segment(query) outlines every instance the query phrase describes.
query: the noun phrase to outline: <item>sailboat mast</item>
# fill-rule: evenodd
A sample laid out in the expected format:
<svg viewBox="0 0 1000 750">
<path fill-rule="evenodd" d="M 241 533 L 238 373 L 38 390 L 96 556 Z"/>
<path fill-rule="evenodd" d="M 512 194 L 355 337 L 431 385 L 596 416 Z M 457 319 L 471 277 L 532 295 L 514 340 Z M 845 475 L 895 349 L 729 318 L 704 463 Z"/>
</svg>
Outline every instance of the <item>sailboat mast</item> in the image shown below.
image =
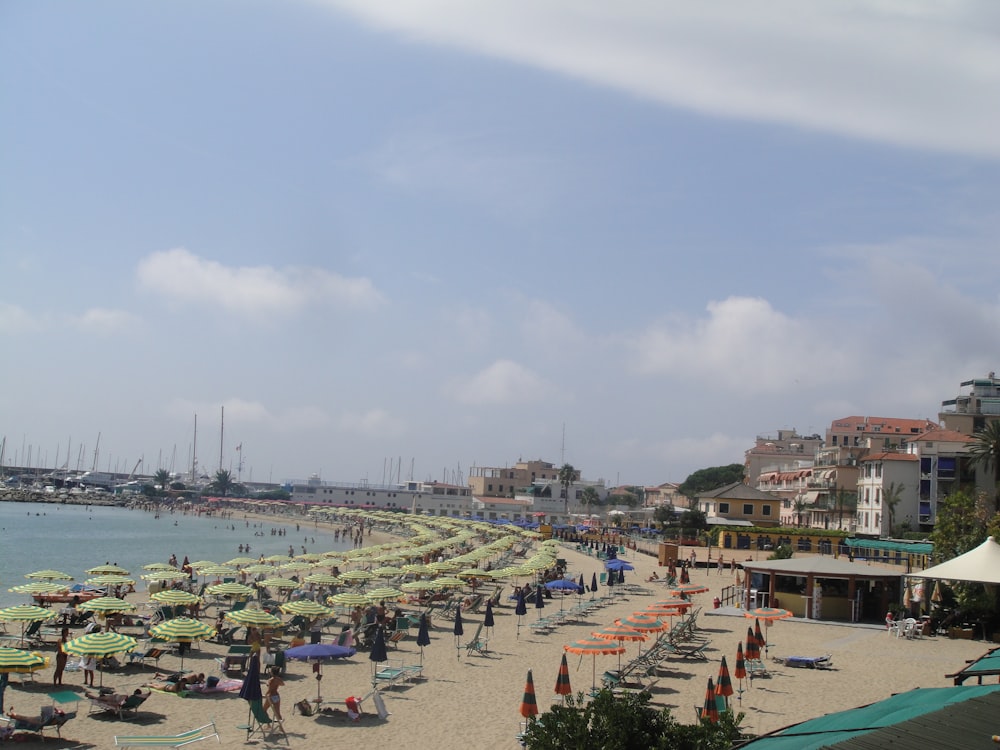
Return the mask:
<svg viewBox="0 0 1000 750">
<path fill-rule="evenodd" d="M 220 438 L 220 445 L 219 468 L 220 473 L 223 469 L 223 462 L 224 440 L 224 405 L 221 408 Z"/>
<path fill-rule="evenodd" d="M 197 450 L 197 413 L 194 416 L 194 433 L 192 453 L 191 474 L 191 483 L 195 485 L 197 476 L 196 474 L 197 456 L 196 452 Z"/>
</svg>

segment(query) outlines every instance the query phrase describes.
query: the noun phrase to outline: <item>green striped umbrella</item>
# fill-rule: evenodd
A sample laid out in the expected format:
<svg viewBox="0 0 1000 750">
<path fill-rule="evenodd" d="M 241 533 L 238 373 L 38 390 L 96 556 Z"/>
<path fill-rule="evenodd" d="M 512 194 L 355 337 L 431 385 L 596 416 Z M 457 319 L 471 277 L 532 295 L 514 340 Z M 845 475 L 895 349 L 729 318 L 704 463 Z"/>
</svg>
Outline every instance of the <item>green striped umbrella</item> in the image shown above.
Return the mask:
<svg viewBox="0 0 1000 750">
<path fill-rule="evenodd" d="M 459 562 L 445 560 L 437 562 L 429 563 L 427 566 L 433 573 L 451 573 L 462 569 L 463 565 Z"/>
<path fill-rule="evenodd" d="M 164 569 L 151 572 L 142 576 L 142 578 L 148 581 L 167 582 L 171 582 L 190 578 L 186 573 L 172 569 L 168 570 Z"/>
<path fill-rule="evenodd" d="M 197 574 L 204 576 L 229 577 L 237 576 L 238 572 L 236 568 L 229 566 L 216 564 L 213 564 L 195 568 Z"/>
<path fill-rule="evenodd" d="M 206 593 L 213 596 L 247 598 L 251 596 L 255 593 L 252 587 L 242 584 L 233 582 L 211 585 L 206 588 Z"/>
<path fill-rule="evenodd" d="M 68 654 L 80 656 L 93 656 L 97 658 L 103 658 L 107 656 L 133 650 L 137 644 L 136 638 L 112 632 L 94 632 L 66 642 L 63 646 L 63 650 Z M 103 671 L 101 677 L 101 685 L 103 685 Z"/>
<path fill-rule="evenodd" d="M 273 628 L 281 625 L 281 620 L 276 616 L 258 608 L 248 608 L 225 613 L 224 618 L 240 625 L 261 628 Z"/>
<path fill-rule="evenodd" d="M 406 572 L 401 568 L 393 566 L 382 566 L 371 571 L 374 576 L 380 578 L 386 578 L 386 579 L 402 575 Z"/>
<path fill-rule="evenodd" d="M 253 564 L 257 562 L 257 558 L 241 557 L 236 557 L 226 561 L 225 562 L 226 565 L 239 566 L 244 566 Z"/>
<path fill-rule="evenodd" d="M 81 603 L 77 608 L 83 611 L 90 611 L 103 614 L 124 612 L 129 611 L 133 611 L 137 608 L 131 603 L 116 597 L 105 596 L 92 599 L 86 602 Z"/>
<path fill-rule="evenodd" d="M 477 568 L 469 568 L 456 573 L 455 577 L 462 578 L 474 578 L 488 580 L 493 578 L 492 572 Z"/>
<path fill-rule="evenodd" d="M 401 584 L 399 588 L 405 592 L 412 592 L 431 591 L 437 589 L 433 581 L 427 580 L 422 580 L 418 581 L 413 581 Z"/>
<path fill-rule="evenodd" d="M 38 668 L 44 666 L 46 660 L 43 656 L 21 649 L 6 647 L 0 647 L 0 673 L 24 673 L 33 671 Z"/>
<path fill-rule="evenodd" d="M 385 600 L 395 600 L 405 595 L 402 591 L 392 587 L 381 587 L 367 591 L 366 594 L 370 602 L 374 603 Z"/>
<path fill-rule="evenodd" d="M 178 617 L 161 623 L 151 628 L 149 632 L 152 638 L 163 641 L 176 642 L 186 644 L 198 640 L 202 640 L 213 637 L 216 632 L 214 628 L 196 619 L 185 617 Z M 186 649 L 182 648 L 180 652 L 181 662 L 181 670 L 183 670 L 184 653 Z"/>
<path fill-rule="evenodd" d="M 190 605 L 200 602 L 201 598 L 194 594 L 183 590 L 168 589 L 156 592 L 150 595 L 151 600 L 164 604 L 176 606 L 179 605 Z"/>
<path fill-rule="evenodd" d="M 264 574 L 273 573 L 275 569 L 274 566 L 257 563 L 246 566 L 244 569 L 247 573 L 254 575 L 264 573 Z"/>
<path fill-rule="evenodd" d="M 358 570 L 352 570 L 341 573 L 340 577 L 342 581 L 352 583 L 365 583 L 373 577 L 372 573 L 368 571 Z"/>
<path fill-rule="evenodd" d="M 286 563 L 290 562 L 292 558 L 286 555 L 276 554 L 264 558 L 264 562 L 275 563 Z"/>
<path fill-rule="evenodd" d="M 110 564 L 104 564 L 86 570 L 85 572 L 91 575 L 102 575 L 106 574 L 115 575 L 128 575 L 129 571 L 116 565 Z"/>
<path fill-rule="evenodd" d="M 144 570 L 151 571 L 177 570 L 174 567 L 167 563 L 159 562 L 155 562 L 142 566 Z"/>
<path fill-rule="evenodd" d="M 40 581 L 42 580 L 13 587 L 9 591 L 15 593 L 34 595 L 37 594 L 49 594 L 60 593 L 68 591 L 67 585 L 54 583 L 50 581 Z"/>
<path fill-rule="evenodd" d="M 21 644 L 24 645 L 24 635 L 26 627 L 26 623 L 32 622 L 49 620 L 55 617 L 56 613 L 51 610 L 33 605 L 18 605 L 6 608 L 0 610 L 0 620 L 21 622 Z"/>
<path fill-rule="evenodd" d="M 135 585 L 136 581 L 124 575 L 112 574 L 101 574 L 86 580 L 86 584 L 97 587 Z"/>
<path fill-rule="evenodd" d="M 435 586 L 435 588 L 457 588 L 465 586 L 466 582 L 456 577 L 446 577 L 435 578 L 432 582 Z"/>
<path fill-rule="evenodd" d="M 283 613 L 287 614 L 311 617 L 328 616 L 333 613 L 331 609 L 319 603 L 308 600 L 299 600 L 279 605 L 279 607 Z"/>
<path fill-rule="evenodd" d="M 46 569 L 33 572 L 25 575 L 25 578 L 43 580 L 57 580 L 70 581 L 74 580 L 72 576 L 59 570 Z"/>
<path fill-rule="evenodd" d="M 362 606 L 369 604 L 367 596 L 356 593 L 344 592 L 326 598 L 328 603 L 337 606 L 349 607 Z"/>
<path fill-rule="evenodd" d="M 264 579 L 256 584 L 259 587 L 282 589 L 293 589 L 299 586 L 297 582 L 289 579 L 278 577 L 273 577 Z"/>
<path fill-rule="evenodd" d="M 316 573 L 305 577 L 303 580 L 305 583 L 317 585 L 328 586 L 337 585 L 341 583 L 339 577 L 331 574 Z"/>
</svg>

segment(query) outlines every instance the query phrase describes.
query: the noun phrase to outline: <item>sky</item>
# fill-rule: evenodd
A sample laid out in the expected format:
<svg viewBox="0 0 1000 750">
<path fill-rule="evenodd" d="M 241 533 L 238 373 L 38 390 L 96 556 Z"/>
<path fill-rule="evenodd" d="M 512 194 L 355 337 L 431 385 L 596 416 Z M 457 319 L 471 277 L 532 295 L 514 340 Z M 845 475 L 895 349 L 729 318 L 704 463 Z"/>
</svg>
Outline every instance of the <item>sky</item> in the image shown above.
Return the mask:
<svg viewBox="0 0 1000 750">
<path fill-rule="evenodd" d="M 318 474 L 326 481 L 464 480 L 472 469 L 534 459 L 573 464 L 589 480 L 641 485 L 681 482 L 696 469 L 741 461 L 757 435 L 824 433 L 834 419 L 852 415 L 934 419 L 962 382 L 1000 369 L 1000 6 L 991 0 L 916 4 L 900 0 L 728 2 L 556 0 L 200 0 L 75 2 L 0 2 L 0 437 L 6 438 L 4 463 L 146 473 L 191 470 L 197 414 L 197 459 L 203 472 L 226 468 L 243 480 L 279 482 Z"/>
</svg>

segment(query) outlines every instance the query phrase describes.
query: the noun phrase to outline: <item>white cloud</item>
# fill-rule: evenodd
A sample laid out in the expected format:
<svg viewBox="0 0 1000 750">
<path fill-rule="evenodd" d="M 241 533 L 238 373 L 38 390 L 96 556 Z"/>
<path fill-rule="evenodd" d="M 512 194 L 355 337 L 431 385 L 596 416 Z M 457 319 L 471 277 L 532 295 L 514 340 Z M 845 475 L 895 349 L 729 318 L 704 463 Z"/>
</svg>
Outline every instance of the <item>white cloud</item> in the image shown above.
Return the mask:
<svg viewBox="0 0 1000 750">
<path fill-rule="evenodd" d="M 555 351 L 561 354 L 582 348 L 586 342 L 586 336 L 576 325 L 570 316 L 547 302 L 540 300 L 528 300 L 521 306 L 522 320 L 520 325 L 522 338 L 548 351 Z"/>
<path fill-rule="evenodd" d="M 1000 156 L 1000 97 L 1000 47 L 996 43 L 997 15 L 995 3 L 974 0 L 921 4 L 875 0 L 846 5 L 834 0 L 711 3 L 580 0 L 575 2 L 487 0 L 471 3 L 464 0 L 325 0 L 329 4 L 373 24 L 425 42 L 443 44 L 565 74 L 675 106 L 721 116 L 779 123 L 916 147 Z"/>
<path fill-rule="evenodd" d="M 372 409 L 366 412 L 346 414 L 339 421 L 341 429 L 372 439 L 398 438 L 406 433 L 406 425 L 404 421 L 393 416 L 384 409 Z"/>
<path fill-rule="evenodd" d="M 522 404 L 541 400 L 551 393 L 552 389 L 540 376 L 521 365 L 509 360 L 498 360 L 472 377 L 454 382 L 449 390 L 451 396 L 461 403 L 468 405 L 509 404 Z"/>
<path fill-rule="evenodd" d="M 741 393 L 773 393 L 783 391 L 800 379 L 814 386 L 841 381 L 850 371 L 852 345 L 839 342 L 835 326 L 815 328 L 805 321 L 795 319 L 773 309 L 769 302 L 759 298 L 731 297 L 725 300 L 707 304 L 708 317 L 694 320 L 678 315 L 649 328 L 630 343 L 634 353 L 634 366 L 640 374 L 677 376 L 717 387 L 723 386 Z"/>
<path fill-rule="evenodd" d="M 38 332 L 44 328 L 44 323 L 20 306 L 12 304 L 0 302 L 0 329 L 8 335 L 30 334 Z"/>
<path fill-rule="evenodd" d="M 141 261 L 137 268 L 137 277 L 141 286 L 175 303 L 196 303 L 220 308 L 235 314 L 256 317 L 291 314 L 311 305 L 338 305 L 342 307 L 368 309 L 383 302 L 382 296 L 367 278 L 347 278 L 322 269 L 293 267 L 277 269 L 269 266 L 255 266 L 233 267 L 202 258 L 181 247 L 171 250 L 152 253 Z"/>
<path fill-rule="evenodd" d="M 136 327 L 140 321 L 136 316 L 127 311 L 103 308 L 91 308 L 72 321 L 80 330 L 101 335 L 109 335 L 119 333 Z"/>
</svg>

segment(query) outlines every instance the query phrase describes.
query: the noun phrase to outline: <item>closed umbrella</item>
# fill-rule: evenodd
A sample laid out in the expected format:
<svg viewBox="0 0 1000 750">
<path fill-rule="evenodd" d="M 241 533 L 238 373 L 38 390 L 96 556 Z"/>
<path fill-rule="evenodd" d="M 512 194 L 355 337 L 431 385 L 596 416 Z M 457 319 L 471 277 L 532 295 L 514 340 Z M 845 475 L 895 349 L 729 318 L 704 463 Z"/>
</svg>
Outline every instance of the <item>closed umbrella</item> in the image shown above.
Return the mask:
<svg viewBox="0 0 1000 750">
<path fill-rule="evenodd" d="M 520 712 L 521 716 L 529 720 L 533 720 L 539 713 L 535 693 L 532 674 L 531 670 L 528 670 L 525 688 L 520 708 Z"/>
<path fill-rule="evenodd" d="M 713 723 L 717 723 L 719 719 L 718 710 L 716 699 L 716 694 L 712 679 L 708 678 L 704 704 L 701 715 L 701 720 Z"/>
<path fill-rule="evenodd" d="M 592 594 L 591 598 L 592 600 L 595 598 L 595 594 L 598 589 L 597 572 L 593 573 L 590 588 Z"/>
<path fill-rule="evenodd" d="M 515 608 L 515 613 L 517 616 L 517 630 L 516 637 L 519 638 L 519 633 L 521 625 L 521 618 L 527 614 L 525 598 L 523 590 L 518 589 L 517 598 L 517 602 Z"/>
<path fill-rule="evenodd" d="M 460 641 L 461 637 L 464 633 L 463 623 L 461 615 L 461 607 L 456 608 L 456 612 L 453 630 L 455 637 L 456 648 L 458 652 L 458 656 L 460 659 Z"/>
<path fill-rule="evenodd" d="M 765 656 L 767 655 L 767 647 L 768 649 L 767 641 L 762 632 L 759 618 L 755 618 L 754 635 L 758 651 L 758 659 L 761 659 L 759 652 L 761 646 L 764 646 Z"/>
<path fill-rule="evenodd" d="M 741 704 L 742 700 L 742 692 L 744 692 L 742 685 L 747 676 L 745 665 L 743 646 L 742 642 L 739 642 L 737 651 L 734 675 L 739 682 L 738 697 Z"/>
<path fill-rule="evenodd" d="M 748 626 L 747 631 L 745 655 L 747 661 L 755 661 L 760 659 L 760 654 L 759 645 L 753 632 L 753 628 Z"/>
<path fill-rule="evenodd" d="M 728 699 L 734 692 L 725 654 L 721 660 L 720 667 L 717 679 L 716 690 L 717 695 L 723 697 L 728 709 Z"/>
<path fill-rule="evenodd" d="M 541 620 L 541 609 L 543 609 L 545 605 L 544 602 L 544 595 L 541 587 L 536 587 L 534 594 L 534 607 L 538 613 L 538 619 Z"/>
<path fill-rule="evenodd" d="M 385 636 L 385 630 L 383 626 L 377 626 L 371 649 L 369 655 L 369 660 L 373 663 L 372 674 L 373 686 L 377 682 L 375 676 L 378 670 L 378 664 L 384 662 L 388 662 L 388 657 Z"/>
<path fill-rule="evenodd" d="M 493 629 L 495 625 L 495 620 L 492 605 L 492 600 L 487 600 L 486 608 L 484 616 L 483 624 L 490 635 L 489 631 Z"/>
<path fill-rule="evenodd" d="M 260 652 L 256 651 L 251 654 L 246 675 L 239 692 L 239 697 L 248 701 L 247 741 L 254 730 L 254 707 L 262 711 L 262 700 L 263 696 L 260 682 Z"/>
<path fill-rule="evenodd" d="M 572 694 L 570 679 L 568 668 L 566 653 L 563 652 L 555 686 L 555 693 L 561 696 L 564 704 L 565 702 L 565 696 Z"/>
<path fill-rule="evenodd" d="M 430 643 L 429 631 L 426 614 L 421 613 L 420 617 L 418 633 L 416 642 L 420 649 L 420 664 L 423 664 L 424 647 L 429 645 Z"/>
</svg>

